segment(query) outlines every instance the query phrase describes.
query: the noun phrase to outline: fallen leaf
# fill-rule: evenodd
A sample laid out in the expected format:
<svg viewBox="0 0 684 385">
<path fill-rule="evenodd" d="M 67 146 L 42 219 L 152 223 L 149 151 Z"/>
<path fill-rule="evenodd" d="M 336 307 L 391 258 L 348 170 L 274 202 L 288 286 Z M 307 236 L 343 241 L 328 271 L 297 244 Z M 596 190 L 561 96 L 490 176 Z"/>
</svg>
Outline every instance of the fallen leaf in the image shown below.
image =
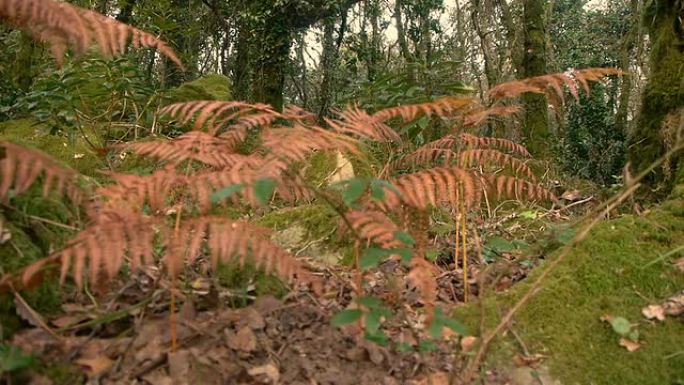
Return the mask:
<svg viewBox="0 0 684 385">
<path fill-rule="evenodd" d="M 460 342 L 461 348 L 463 352 L 469 352 L 472 348 L 473 346 L 476 342 L 478 338 L 473 336 L 467 336 L 462 338 Z"/>
<path fill-rule="evenodd" d="M 264 375 L 270 379 L 271 383 L 274 384 L 278 383 L 280 377 L 280 373 L 278 369 L 275 365 L 271 364 L 268 364 L 260 366 L 254 367 L 248 370 L 248 374 L 253 377 L 257 376 Z"/>
<path fill-rule="evenodd" d="M 190 362 L 190 355 L 189 351 L 185 350 L 181 350 L 176 352 L 170 352 L 168 356 L 169 374 L 171 378 L 175 379 L 174 385 L 187 385 L 190 374 L 191 367 Z"/>
<path fill-rule="evenodd" d="M 684 257 L 683 257 L 674 262 L 674 266 L 681 272 L 684 272 Z"/>
<path fill-rule="evenodd" d="M 449 385 L 449 378 L 447 373 L 441 372 L 430 374 L 430 375 L 419 380 L 414 380 L 411 385 Z"/>
<path fill-rule="evenodd" d="M 568 190 L 563 193 L 560 198 L 564 200 L 571 201 L 576 201 L 580 199 L 581 197 L 581 193 L 580 191 L 575 189 L 576 190 Z"/>
<path fill-rule="evenodd" d="M 100 356 L 93 358 L 82 358 L 75 361 L 76 364 L 83 366 L 87 368 L 87 372 L 90 377 L 96 377 L 102 374 L 111 368 L 114 362 L 106 356 Z"/>
<path fill-rule="evenodd" d="M 660 321 L 664 321 L 665 319 L 665 312 L 662 306 L 658 305 L 650 305 L 642 309 L 642 314 L 648 319 L 654 319 L 654 318 Z"/>
<path fill-rule="evenodd" d="M 626 338 L 621 338 L 619 342 L 619 345 L 626 348 L 629 352 L 633 352 L 640 348 L 641 345 L 638 343 L 633 341 Z"/>
<path fill-rule="evenodd" d="M 257 342 L 256 337 L 252 330 L 247 326 L 245 326 L 236 333 L 227 332 L 227 344 L 231 349 L 236 350 L 247 352 L 251 352 L 255 350 Z"/>
</svg>

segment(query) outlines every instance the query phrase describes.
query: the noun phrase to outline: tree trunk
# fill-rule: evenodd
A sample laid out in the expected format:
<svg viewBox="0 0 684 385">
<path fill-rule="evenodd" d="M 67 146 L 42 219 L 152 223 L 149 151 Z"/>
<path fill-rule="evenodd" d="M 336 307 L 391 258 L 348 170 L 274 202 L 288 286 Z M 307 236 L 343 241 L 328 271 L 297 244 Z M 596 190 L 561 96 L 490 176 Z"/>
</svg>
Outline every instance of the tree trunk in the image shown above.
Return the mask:
<svg viewBox="0 0 684 385">
<path fill-rule="evenodd" d="M 663 129 L 663 124 L 667 116 L 678 114 L 678 110 L 684 107 L 684 28 L 681 23 L 684 18 L 684 5 L 680 0 L 652 1 L 645 11 L 644 21 L 652 46 L 650 58 L 651 71 L 648 82 L 643 92 L 642 104 L 637 123 L 628 141 L 629 160 L 636 171 L 645 169 L 668 150 L 663 138 L 667 136 Z M 661 191 L 670 192 L 674 184 L 684 184 L 684 156 L 680 155 L 670 161 L 670 170 L 658 169 L 651 174 L 646 181 L 652 188 L 663 187 Z M 669 173 L 674 178 L 667 178 Z"/>
<path fill-rule="evenodd" d="M 253 100 L 256 102 L 269 104 L 279 111 L 283 109 L 283 93 L 286 67 L 288 66 L 290 49 L 292 36 L 291 31 L 287 26 L 287 15 L 278 15 L 271 20 L 264 28 L 257 32 L 258 37 L 256 41 L 261 45 L 258 48 L 259 55 L 256 59 L 254 71 L 253 88 Z"/>
<path fill-rule="evenodd" d="M 395 0 L 394 15 L 396 25 L 398 42 L 401 50 L 402 55 L 407 62 L 412 62 L 413 58 L 408 46 L 405 33 L 403 21 L 402 10 L 402 0 Z"/>
<path fill-rule="evenodd" d="M 249 32 L 246 26 L 242 25 L 237 28 L 239 28 L 237 37 L 235 58 L 232 71 L 233 91 L 234 98 L 237 100 L 244 101 L 248 100 L 249 96 L 249 69 L 250 59 L 249 61 L 250 49 Z"/>
<path fill-rule="evenodd" d="M 638 0 L 631 0 L 631 18 L 628 22 L 627 30 L 624 31 L 619 58 L 619 67 L 629 73 L 632 54 L 634 49 L 636 36 L 638 32 Z M 632 80 L 631 76 L 623 76 L 621 80 L 620 92 L 618 108 L 616 114 L 616 127 L 624 133 L 628 133 L 628 124 L 627 120 L 629 111 L 630 98 L 632 91 Z"/>
<path fill-rule="evenodd" d="M 320 100 L 319 119 L 321 120 L 329 114 L 329 110 L 333 102 L 334 96 L 334 75 L 336 60 L 336 53 L 334 37 L 335 23 L 333 18 L 328 18 L 324 20 L 324 26 L 323 49 L 321 57 L 321 64 L 323 77 L 320 88 Z"/>
<path fill-rule="evenodd" d="M 545 0 L 526 0 L 524 4 L 524 45 L 525 49 L 523 63 L 524 77 L 530 77 L 542 75 L 547 73 L 546 53 L 547 31 Z M 550 140 L 547 100 L 545 95 L 526 93 L 523 97 L 525 109 L 525 125 L 523 131 L 529 151 L 535 156 L 544 157 L 549 156 Z"/>
</svg>

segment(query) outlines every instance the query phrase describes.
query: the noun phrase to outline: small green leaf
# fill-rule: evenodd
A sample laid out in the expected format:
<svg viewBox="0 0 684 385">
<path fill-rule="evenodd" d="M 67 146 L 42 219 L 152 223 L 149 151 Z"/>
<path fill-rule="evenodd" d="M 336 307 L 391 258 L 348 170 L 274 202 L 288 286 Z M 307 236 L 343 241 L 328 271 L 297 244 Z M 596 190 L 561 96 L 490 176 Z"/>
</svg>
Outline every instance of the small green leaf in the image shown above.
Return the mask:
<svg viewBox="0 0 684 385">
<path fill-rule="evenodd" d="M 635 342 L 638 342 L 639 336 L 639 331 L 636 329 L 635 329 L 631 331 L 628 336 L 629 339 Z"/>
<path fill-rule="evenodd" d="M 385 196 L 385 189 L 393 190 L 395 193 L 399 193 L 398 189 L 394 185 L 389 182 L 385 180 L 375 179 L 370 182 L 371 193 L 371 197 L 375 200 L 380 201 L 384 200 Z"/>
<path fill-rule="evenodd" d="M 254 187 L 256 197 L 260 204 L 265 205 L 269 202 L 272 196 L 276 186 L 276 181 L 272 178 L 265 178 L 259 180 L 255 182 Z"/>
<path fill-rule="evenodd" d="M 387 250 L 372 247 L 367 249 L 361 257 L 359 263 L 361 265 L 358 267 L 362 270 L 367 270 L 378 266 L 378 265 L 382 259 L 391 253 Z"/>
<path fill-rule="evenodd" d="M 428 328 L 428 334 L 434 339 L 436 339 L 441 338 L 444 325 L 443 320 L 436 317 L 432 320 L 432 321 Z"/>
<path fill-rule="evenodd" d="M 402 353 L 407 353 L 412 352 L 415 350 L 414 349 L 410 344 L 403 342 L 399 342 L 397 345 L 397 350 Z"/>
<path fill-rule="evenodd" d="M 358 297 L 360 298 L 356 298 L 356 302 L 360 305 L 364 306 L 371 309 L 381 307 L 383 304 L 381 300 L 375 297 Z"/>
<path fill-rule="evenodd" d="M 383 316 L 382 312 L 376 310 L 372 310 L 366 314 L 365 319 L 365 329 L 367 333 L 371 334 L 375 334 L 379 331 L 381 323 L 381 319 Z"/>
<path fill-rule="evenodd" d="M 25 354 L 18 348 L 14 346 L 5 344 L 0 344 L 0 375 L 6 372 L 11 372 L 27 368 L 34 363 L 34 357 Z"/>
<path fill-rule="evenodd" d="M 227 198 L 243 189 L 245 185 L 243 184 L 235 184 L 224 188 L 213 193 L 211 197 L 211 203 L 217 203 Z"/>
<path fill-rule="evenodd" d="M 363 194 L 368 186 L 368 180 L 360 178 L 353 178 L 347 182 L 346 188 L 342 192 L 342 198 L 346 205 L 351 205 L 357 201 Z"/>
<path fill-rule="evenodd" d="M 340 327 L 351 323 L 357 320 L 361 317 L 363 313 L 360 309 L 347 309 L 338 313 L 332 317 L 331 321 L 331 325 Z"/>
<path fill-rule="evenodd" d="M 536 219 L 538 215 L 539 214 L 535 211 L 534 211 L 528 210 L 530 211 L 524 211 L 519 214 L 519 217 L 527 219 Z"/>
<path fill-rule="evenodd" d="M 461 323 L 454 319 L 450 318 L 445 318 L 443 321 L 445 326 L 462 336 L 464 336 L 468 335 L 467 329 Z"/>
<path fill-rule="evenodd" d="M 407 264 L 411 261 L 413 254 L 412 250 L 408 249 L 401 248 L 397 249 L 393 249 L 392 254 L 397 254 L 400 256 L 402 263 Z"/>
<path fill-rule="evenodd" d="M 386 346 L 388 343 L 388 337 L 381 331 L 378 332 L 374 334 L 368 333 L 365 334 L 364 338 L 367 340 L 375 343 L 382 346 Z"/>
<path fill-rule="evenodd" d="M 431 261 L 435 261 L 439 256 L 439 251 L 435 250 L 427 250 L 425 255 L 427 260 Z"/>
<path fill-rule="evenodd" d="M 629 334 L 631 330 L 631 326 L 630 322 L 626 319 L 622 317 L 615 317 L 609 321 L 614 331 L 618 334 L 622 336 L 625 336 Z"/>
<path fill-rule="evenodd" d="M 412 246 L 415 245 L 415 241 L 413 237 L 409 234 L 403 231 L 396 231 L 394 234 L 395 239 L 399 240 L 400 241 L 408 246 Z"/>
<path fill-rule="evenodd" d="M 435 351 L 437 350 L 437 346 L 433 341 L 425 340 L 421 340 L 419 343 L 419 348 L 418 346 L 419 351 L 424 352 L 428 352 Z"/>
</svg>

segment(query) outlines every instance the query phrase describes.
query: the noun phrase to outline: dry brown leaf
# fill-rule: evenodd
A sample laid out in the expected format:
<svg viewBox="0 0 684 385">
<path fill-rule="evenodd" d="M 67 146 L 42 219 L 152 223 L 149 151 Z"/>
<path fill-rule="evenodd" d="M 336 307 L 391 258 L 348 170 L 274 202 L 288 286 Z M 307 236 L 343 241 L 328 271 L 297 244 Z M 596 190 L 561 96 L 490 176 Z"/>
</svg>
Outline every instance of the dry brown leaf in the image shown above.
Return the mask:
<svg viewBox="0 0 684 385">
<path fill-rule="evenodd" d="M 473 336 L 467 336 L 462 338 L 460 343 L 462 351 L 464 352 L 468 352 L 472 349 L 473 345 L 477 342 L 478 338 Z"/>
<path fill-rule="evenodd" d="M 248 370 L 248 374 L 254 377 L 264 375 L 270 379 L 271 383 L 274 384 L 278 383 L 280 377 L 280 373 L 278 369 L 275 365 L 269 363 L 265 365 L 254 367 Z"/>
<path fill-rule="evenodd" d="M 430 375 L 419 380 L 414 380 L 411 385 L 449 385 L 449 377 L 447 373 L 441 372 L 430 374 Z"/>
<path fill-rule="evenodd" d="M 75 363 L 86 368 L 88 376 L 92 377 L 96 377 L 106 372 L 112 367 L 114 362 L 106 356 L 102 355 L 97 357 L 91 358 L 86 358 L 76 359 Z"/>
<path fill-rule="evenodd" d="M 683 257 L 674 262 L 674 266 L 681 272 L 684 272 L 684 257 Z"/>
<path fill-rule="evenodd" d="M 174 385 L 189 385 L 188 379 L 189 380 L 191 368 L 190 353 L 188 350 L 182 350 L 175 352 L 171 352 L 168 354 L 169 376 L 174 379 Z"/>
<path fill-rule="evenodd" d="M 257 342 L 256 337 L 251 328 L 244 326 L 236 333 L 227 332 L 227 344 L 231 349 L 246 352 L 253 352 L 256 348 Z"/>
<path fill-rule="evenodd" d="M 619 342 L 619 345 L 625 348 L 630 352 L 633 352 L 639 349 L 641 345 L 638 343 L 631 340 L 625 338 L 621 338 Z"/>
<path fill-rule="evenodd" d="M 656 319 L 660 321 L 664 321 L 665 319 L 665 312 L 662 306 L 658 305 L 650 305 L 642 309 L 642 314 L 648 319 Z"/>
<path fill-rule="evenodd" d="M 562 194 L 560 198 L 571 202 L 579 200 L 581 197 L 581 192 L 578 190 L 567 190 Z"/>
</svg>

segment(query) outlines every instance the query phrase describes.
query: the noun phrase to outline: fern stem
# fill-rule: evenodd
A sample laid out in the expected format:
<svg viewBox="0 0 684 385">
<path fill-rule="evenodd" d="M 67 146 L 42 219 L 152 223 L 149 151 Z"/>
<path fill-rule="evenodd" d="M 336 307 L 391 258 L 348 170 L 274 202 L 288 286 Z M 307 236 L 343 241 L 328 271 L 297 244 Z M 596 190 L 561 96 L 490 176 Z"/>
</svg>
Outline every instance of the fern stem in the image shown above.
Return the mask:
<svg viewBox="0 0 684 385">
<path fill-rule="evenodd" d="M 463 249 L 462 260 L 463 275 L 464 293 L 464 302 L 467 303 L 468 301 L 468 294 L 469 290 L 468 279 L 468 270 L 467 247 L 467 223 L 466 218 L 465 205 L 461 199 L 461 223 Z"/>
</svg>

